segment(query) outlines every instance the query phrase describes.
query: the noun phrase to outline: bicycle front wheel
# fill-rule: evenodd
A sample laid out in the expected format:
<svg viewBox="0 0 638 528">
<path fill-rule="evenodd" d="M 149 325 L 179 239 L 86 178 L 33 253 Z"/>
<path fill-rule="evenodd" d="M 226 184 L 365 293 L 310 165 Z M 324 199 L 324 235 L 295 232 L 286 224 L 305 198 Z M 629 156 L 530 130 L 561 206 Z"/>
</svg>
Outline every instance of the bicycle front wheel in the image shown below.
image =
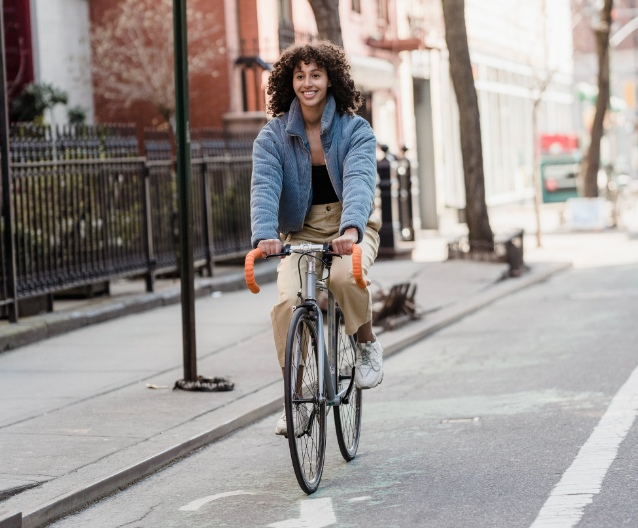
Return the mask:
<svg viewBox="0 0 638 528">
<path fill-rule="evenodd" d="M 361 411 L 362 391 L 355 386 L 354 381 L 356 343 L 354 337 L 346 334 L 344 317 L 342 311 L 337 307 L 335 319 L 330 323 L 335 325 L 333 333 L 337 342 L 332 344 L 336 353 L 336 377 L 337 393 L 348 387 L 348 391 L 340 403 L 334 410 L 335 427 L 339 448 L 344 459 L 349 462 L 355 457 L 359 443 L 361 424 Z"/>
<path fill-rule="evenodd" d="M 316 324 L 306 307 L 300 307 L 295 310 L 289 329 L 286 348 L 285 367 L 285 410 L 287 418 L 287 434 L 292 462 L 296 477 L 300 486 L 305 493 L 311 494 L 318 488 L 324 465 L 326 442 L 326 402 L 319 402 L 319 391 L 318 344 Z"/>
</svg>

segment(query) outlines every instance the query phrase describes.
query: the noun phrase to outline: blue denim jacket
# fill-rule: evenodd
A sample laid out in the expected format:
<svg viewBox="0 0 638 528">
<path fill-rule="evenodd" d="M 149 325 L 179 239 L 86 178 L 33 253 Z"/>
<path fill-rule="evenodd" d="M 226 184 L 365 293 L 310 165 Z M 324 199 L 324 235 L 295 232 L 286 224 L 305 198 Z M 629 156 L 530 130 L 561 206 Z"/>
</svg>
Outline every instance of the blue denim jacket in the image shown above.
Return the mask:
<svg viewBox="0 0 638 528">
<path fill-rule="evenodd" d="M 278 238 L 280 233 L 285 234 L 301 230 L 312 201 L 311 184 L 311 159 L 309 145 L 304 129 L 302 113 L 299 101 L 295 97 L 288 112 L 272 120 L 263 127 L 253 145 L 253 167 L 251 189 L 251 214 L 252 244 L 254 248 L 261 240 Z M 334 98 L 329 94 L 321 122 L 321 140 L 329 175 L 336 193 L 343 207 L 340 229 L 342 235 L 346 228 L 355 227 L 359 232 L 358 242 L 362 240 L 367 221 L 373 210 L 373 202 L 376 185 L 376 138 L 368 122 L 359 116 L 339 115 Z"/>
</svg>

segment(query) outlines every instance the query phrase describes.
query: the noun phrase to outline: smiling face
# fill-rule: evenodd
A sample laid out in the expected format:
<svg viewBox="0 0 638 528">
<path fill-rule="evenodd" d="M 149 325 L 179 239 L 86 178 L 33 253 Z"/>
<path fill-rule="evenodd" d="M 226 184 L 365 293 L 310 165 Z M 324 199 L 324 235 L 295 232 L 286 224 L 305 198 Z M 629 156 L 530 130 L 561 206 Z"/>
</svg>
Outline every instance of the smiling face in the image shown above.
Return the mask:
<svg viewBox="0 0 638 528">
<path fill-rule="evenodd" d="M 318 112 L 323 112 L 326 102 L 328 88 L 331 86 L 326 68 L 320 67 L 314 62 L 307 64 L 300 62 L 295 68 L 293 72 L 293 89 L 304 110 L 312 110 Z"/>
</svg>

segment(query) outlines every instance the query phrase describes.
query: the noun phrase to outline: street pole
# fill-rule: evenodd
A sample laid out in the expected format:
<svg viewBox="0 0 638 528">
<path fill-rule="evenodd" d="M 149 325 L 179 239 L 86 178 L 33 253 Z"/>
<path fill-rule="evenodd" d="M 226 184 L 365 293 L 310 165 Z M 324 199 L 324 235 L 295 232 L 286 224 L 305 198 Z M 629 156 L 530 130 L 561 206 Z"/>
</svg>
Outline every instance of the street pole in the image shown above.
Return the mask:
<svg viewBox="0 0 638 528">
<path fill-rule="evenodd" d="M 233 391 L 234 383 L 222 377 L 206 378 L 197 375 L 196 337 L 195 332 L 195 305 L 192 220 L 193 216 L 193 193 L 191 163 L 189 103 L 187 28 L 187 17 L 186 0 L 173 0 L 174 46 L 176 113 L 177 177 L 180 240 L 179 247 L 179 263 L 181 286 L 183 353 L 184 378 L 176 382 L 175 388 L 192 391 Z"/>
<path fill-rule="evenodd" d="M 192 220 L 193 209 L 192 200 L 192 182 L 190 152 L 190 133 L 187 36 L 186 9 L 186 0 L 173 0 L 174 39 L 174 54 L 176 114 L 177 176 L 180 243 L 179 248 L 182 318 L 183 352 L 184 381 L 197 381 L 197 368 L 195 326 L 193 245 Z"/>
<path fill-rule="evenodd" d="M 4 4 L 2 0 L 0 0 L 0 154 L 2 197 L 2 215 L 4 222 L 4 244 L 6 268 L 6 298 L 12 302 L 8 305 L 9 322 L 18 322 L 18 311 L 16 281 L 16 266 L 14 244 L 14 229 L 12 203 L 12 183 L 10 162 L 9 127 L 6 68 L 5 51 L 4 21 L 3 14 Z"/>
</svg>

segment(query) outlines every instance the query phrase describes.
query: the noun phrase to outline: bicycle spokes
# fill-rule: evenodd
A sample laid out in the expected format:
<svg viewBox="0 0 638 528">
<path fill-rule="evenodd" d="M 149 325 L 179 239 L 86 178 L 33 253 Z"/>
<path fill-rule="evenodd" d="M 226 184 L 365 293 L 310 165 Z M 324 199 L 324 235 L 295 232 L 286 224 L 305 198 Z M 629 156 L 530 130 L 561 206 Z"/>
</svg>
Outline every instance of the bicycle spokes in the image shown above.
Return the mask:
<svg viewBox="0 0 638 528">
<path fill-rule="evenodd" d="M 354 386 L 354 370 L 356 347 L 353 337 L 346 334 L 344 318 L 340 310 L 336 310 L 334 321 L 330 324 L 334 325 L 333 331 L 335 335 L 334 342 L 337 367 L 337 390 L 341 393 L 347 386 L 347 390 L 342 399 L 341 404 L 335 409 L 334 417 L 338 443 L 343 457 L 348 462 L 355 457 L 359 441 L 361 422 L 361 401 L 362 391 Z"/>
<path fill-rule="evenodd" d="M 302 307 L 294 312 L 289 332 L 286 353 L 286 383 L 285 404 L 286 414 L 292 418 L 288 422 L 288 440 L 295 474 L 302 489 L 307 493 L 312 493 L 317 489 L 322 474 L 325 450 L 326 425 L 325 420 L 325 401 L 320 401 L 318 396 L 319 380 L 318 340 L 315 323 L 306 309 Z"/>
</svg>

